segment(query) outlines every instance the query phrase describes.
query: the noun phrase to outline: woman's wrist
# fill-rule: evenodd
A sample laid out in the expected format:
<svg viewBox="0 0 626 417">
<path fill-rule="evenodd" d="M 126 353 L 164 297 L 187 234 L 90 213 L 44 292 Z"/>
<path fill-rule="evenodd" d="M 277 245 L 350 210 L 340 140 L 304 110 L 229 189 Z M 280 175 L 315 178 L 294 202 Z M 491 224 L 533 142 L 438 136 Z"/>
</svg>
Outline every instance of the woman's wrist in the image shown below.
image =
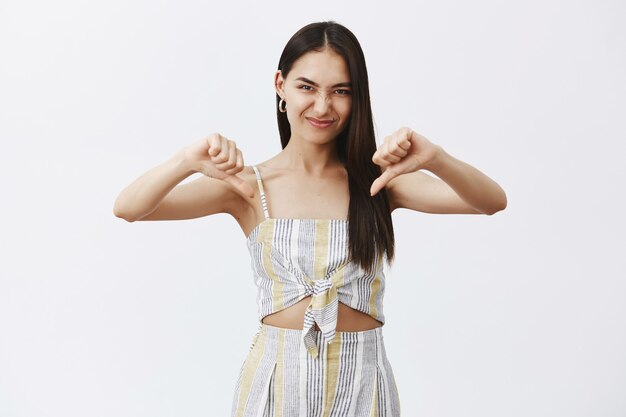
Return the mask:
<svg viewBox="0 0 626 417">
<path fill-rule="evenodd" d="M 445 164 L 445 159 L 450 156 L 446 152 L 440 145 L 436 145 L 437 153 L 436 151 L 435 156 L 422 167 L 423 168 L 433 173 L 435 173 L 440 168 L 442 164 Z"/>
<path fill-rule="evenodd" d="M 181 172 L 187 176 L 191 175 L 200 171 L 196 161 L 189 158 L 187 154 L 187 148 L 183 147 L 174 154 L 170 160 Z"/>
</svg>

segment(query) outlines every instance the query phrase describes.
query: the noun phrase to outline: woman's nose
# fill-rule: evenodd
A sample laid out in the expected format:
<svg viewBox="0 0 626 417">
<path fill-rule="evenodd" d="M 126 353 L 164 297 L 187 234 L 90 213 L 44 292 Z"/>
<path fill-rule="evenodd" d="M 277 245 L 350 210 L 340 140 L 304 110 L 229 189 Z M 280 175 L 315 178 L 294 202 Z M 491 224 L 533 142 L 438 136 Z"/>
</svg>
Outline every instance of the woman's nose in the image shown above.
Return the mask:
<svg viewBox="0 0 626 417">
<path fill-rule="evenodd" d="M 318 93 L 315 99 L 315 103 L 314 107 L 317 112 L 321 113 L 325 113 L 328 109 L 330 106 L 330 100 L 328 96 L 321 92 L 318 92 Z"/>
</svg>

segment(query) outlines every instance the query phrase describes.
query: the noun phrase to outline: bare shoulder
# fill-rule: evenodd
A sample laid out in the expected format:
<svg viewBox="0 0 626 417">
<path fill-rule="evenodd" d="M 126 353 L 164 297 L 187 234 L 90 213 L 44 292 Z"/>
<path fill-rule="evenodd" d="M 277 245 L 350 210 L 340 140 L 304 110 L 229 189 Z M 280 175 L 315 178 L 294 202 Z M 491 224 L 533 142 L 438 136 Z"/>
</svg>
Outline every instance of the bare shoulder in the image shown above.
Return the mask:
<svg viewBox="0 0 626 417">
<path fill-rule="evenodd" d="M 446 182 L 435 176 L 427 174 L 419 170 L 414 172 L 400 175 L 389 181 L 386 186 L 390 200 L 391 210 L 392 211 L 398 208 L 404 208 L 426 213 L 443 214 L 483 214 L 465 202 Z"/>
</svg>

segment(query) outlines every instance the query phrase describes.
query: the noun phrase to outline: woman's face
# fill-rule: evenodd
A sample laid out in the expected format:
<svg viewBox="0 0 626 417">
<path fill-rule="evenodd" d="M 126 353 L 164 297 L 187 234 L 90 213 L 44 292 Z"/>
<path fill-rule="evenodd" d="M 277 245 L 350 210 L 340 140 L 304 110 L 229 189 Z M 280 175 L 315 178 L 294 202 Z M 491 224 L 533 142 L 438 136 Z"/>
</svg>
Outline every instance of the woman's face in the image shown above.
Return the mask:
<svg viewBox="0 0 626 417">
<path fill-rule="evenodd" d="M 323 52 L 311 51 L 306 53 L 296 60 L 285 80 L 280 70 L 276 71 L 275 80 L 276 91 L 286 102 L 287 117 L 290 124 L 292 139 L 295 135 L 301 139 L 320 144 L 330 142 L 344 129 L 350 118 L 352 98 L 351 82 L 348 67 L 343 57 L 327 47 Z"/>
</svg>

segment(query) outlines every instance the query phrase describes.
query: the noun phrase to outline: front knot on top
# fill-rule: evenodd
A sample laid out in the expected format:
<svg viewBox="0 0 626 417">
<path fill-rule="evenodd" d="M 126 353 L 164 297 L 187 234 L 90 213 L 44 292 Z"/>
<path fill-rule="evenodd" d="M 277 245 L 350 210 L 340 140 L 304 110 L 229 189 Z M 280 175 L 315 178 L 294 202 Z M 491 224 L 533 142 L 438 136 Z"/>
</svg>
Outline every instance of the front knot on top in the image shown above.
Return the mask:
<svg viewBox="0 0 626 417">
<path fill-rule="evenodd" d="M 307 350 L 314 358 L 318 356 L 319 352 L 315 338 L 315 323 L 319 328 L 323 337 L 329 344 L 334 339 L 336 331 L 336 327 L 338 315 L 338 304 L 337 287 L 338 282 L 343 280 L 343 270 L 345 265 L 342 265 L 329 277 L 312 281 L 307 278 L 308 284 L 306 290 L 307 295 L 311 295 L 311 300 L 305 311 L 303 332 L 302 339 Z"/>
</svg>

